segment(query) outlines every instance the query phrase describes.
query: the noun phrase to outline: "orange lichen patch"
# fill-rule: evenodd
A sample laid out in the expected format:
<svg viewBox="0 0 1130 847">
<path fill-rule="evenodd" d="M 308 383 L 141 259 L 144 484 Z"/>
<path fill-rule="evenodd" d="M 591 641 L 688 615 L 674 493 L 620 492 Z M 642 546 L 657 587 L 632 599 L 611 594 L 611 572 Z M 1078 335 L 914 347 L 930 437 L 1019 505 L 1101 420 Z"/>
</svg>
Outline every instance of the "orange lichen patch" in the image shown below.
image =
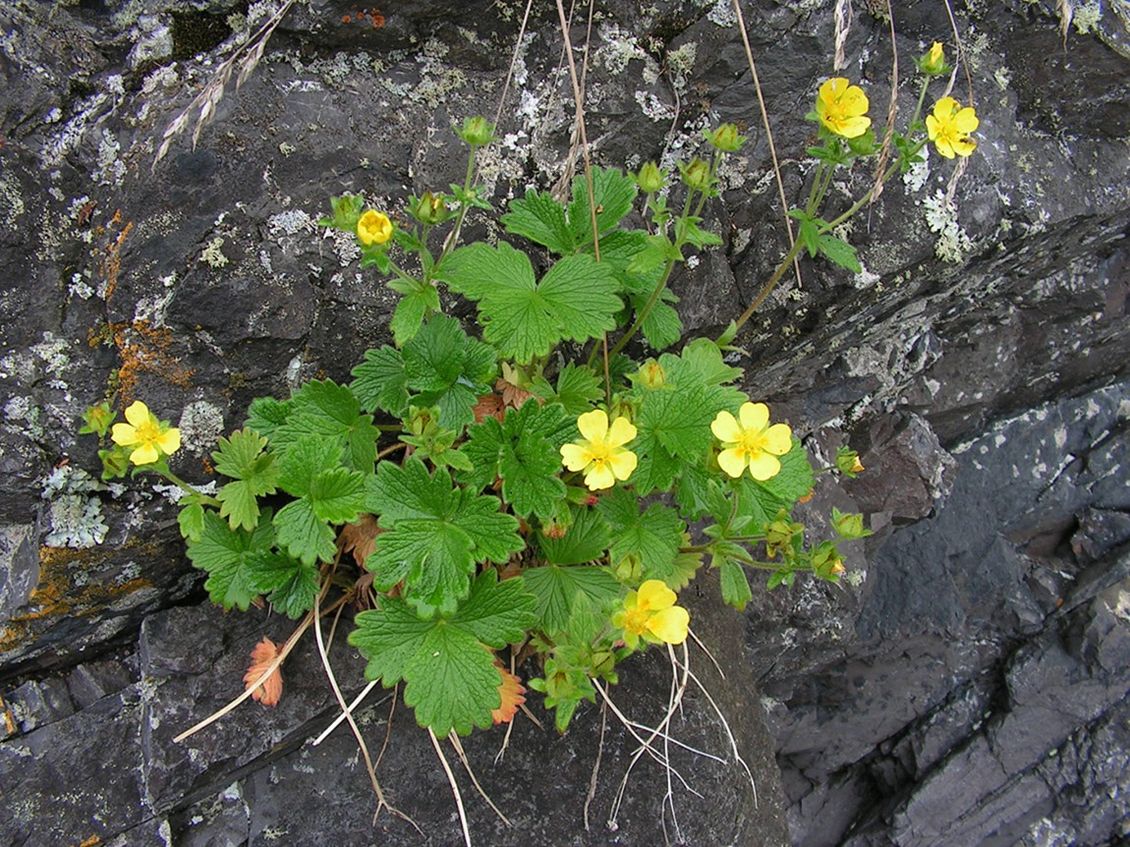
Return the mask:
<svg viewBox="0 0 1130 847">
<path fill-rule="evenodd" d="M 0 713 L 2 713 L 4 724 L 5 734 L 9 736 L 13 735 L 17 732 L 18 728 L 10 708 L 1 696 L 0 699 Z"/>
<path fill-rule="evenodd" d="M 98 570 L 112 563 L 112 557 L 117 551 L 99 548 L 91 549 L 77 549 L 61 547 L 41 547 L 39 553 L 40 570 L 38 583 L 29 596 L 25 612 L 13 616 L 0 634 L 0 652 L 13 648 L 35 633 L 37 621 L 53 621 L 66 616 L 87 617 L 103 609 L 116 598 L 129 595 L 152 584 L 149 580 L 138 577 L 115 583 L 98 578 Z M 137 551 L 138 557 L 155 557 L 160 551 L 160 545 L 130 540 L 123 547 Z"/>
<path fill-rule="evenodd" d="M 110 325 L 111 336 L 122 363 L 117 372 L 117 389 L 119 402 L 124 406 L 133 401 L 139 374 L 148 373 L 157 375 L 172 384 L 185 389 L 190 387 L 194 370 L 181 365 L 169 351 L 173 342 L 172 332 L 167 328 L 155 328 L 147 321 L 134 321 Z"/>
<path fill-rule="evenodd" d="M 103 842 L 100 837 L 96 835 L 93 835 L 82 841 L 77 847 L 95 847 Z"/>
<path fill-rule="evenodd" d="M 116 288 L 121 268 L 121 251 L 125 240 L 131 232 L 134 226 L 133 221 L 128 221 L 106 247 L 105 252 L 101 265 L 101 270 L 105 283 L 105 290 L 104 299 L 108 304 Z M 111 226 L 121 223 L 122 218 L 120 210 L 117 210 L 111 220 Z"/>
<path fill-rule="evenodd" d="M 351 11 L 343 14 L 341 19 L 342 23 L 348 25 L 354 23 L 361 25 L 367 25 L 374 29 L 379 29 L 385 26 L 386 22 L 385 18 L 377 8 L 370 9 L 354 7 Z"/>
</svg>

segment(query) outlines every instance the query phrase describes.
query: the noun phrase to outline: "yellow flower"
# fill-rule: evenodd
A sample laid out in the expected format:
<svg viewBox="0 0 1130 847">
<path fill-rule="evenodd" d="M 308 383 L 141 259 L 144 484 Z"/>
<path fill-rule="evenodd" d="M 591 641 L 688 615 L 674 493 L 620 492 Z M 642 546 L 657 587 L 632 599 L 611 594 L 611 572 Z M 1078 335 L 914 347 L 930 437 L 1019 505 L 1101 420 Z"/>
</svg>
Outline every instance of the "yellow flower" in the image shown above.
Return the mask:
<svg viewBox="0 0 1130 847">
<path fill-rule="evenodd" d="M 933 141 L 939 153 L 944 157 L 953 159 L 955 155 L 967 157 L 973 153 L 977 142 L 968 136 L 979 127 L 979 121 L 972 106 L 962 108 L 953 97 L 943 97 L 936 102 L 933 109 L 933 114 L 926 117 L 926 123 L 929 140 Z"/>
<path fill-rule="evenodd" d="M 824 82 L 819 89 L 815 110 L 823 126 L 833 133 L 846 138 L 853 138 L 863 135 L 871 125 L 871 119 L 865 116 L 869 106 L 868 98 L 860 87 L 849 84 L 849 80 L 845 78 L 833 78 Z"/>
<path fill-rule="evenodd" d="M 634 453 L 623 446 L 635 438 L 638 430 L 624 417 L 617 417 L 610 426 L 606 413 L 602 410 L 595 410 L 578 416 L 577 424 L 583 439 L 561 446 L 560 451 L 564 465 L 571 471 L 585 471 L 584 483 L 591 490 L 611 488 L 617 479 L 626 480 L 636 468 L 638 460 Z"/>
<path fill-rule="evenodd" d="M 769 410 L 765 404 L 746 402 L 739 409 L 740 424 L 728 410 L 719 412 L 711 425 L 712 432 L 723 444 L 725 448 L 718 456 L 718 464 L 732 478 L 739 478 L 748 466 L 751 475 L 755 480 L 764 481 L 774 477 L 780 470 L 781 466 L 777 457 L 788 453 L 792 445 L 790 428 L 785 424 L 769 425 Z"/>
<path fill-rule="evenodd" d="M 630 591 L 622 608 L 612 616 L 612 623 L 623 630 L 625 643 L 632 649 L 636 648 L 641 637 L 651 643 L 683 644 L 688 634 L 689 614 L 685 608 L 674 605 L 678 597 L 663 581 L 652 579 L 644 582 L 637 591 Z"/>
<path fill-rule="evenodd" d="M 357 235 L 363 246 L 380 245 L 386 243 L 392 236 L 393 226 L 388 216 L 370 208 L 362 214 L 357 224 Z"/>
<path fill-rule="evenodd" d="M 129 459 L 137 466 L 156 463 L 162 455 L 171 455 L 180 448 L 180 434 L 178 429 L 169 426 L 155 417 L 143 402 L 135 401 L 124 411 L 127 422 L 114 424 L 111 436 L 114 443 L 122 446 L 135 448 L 130 454 Z"/>
</svg>

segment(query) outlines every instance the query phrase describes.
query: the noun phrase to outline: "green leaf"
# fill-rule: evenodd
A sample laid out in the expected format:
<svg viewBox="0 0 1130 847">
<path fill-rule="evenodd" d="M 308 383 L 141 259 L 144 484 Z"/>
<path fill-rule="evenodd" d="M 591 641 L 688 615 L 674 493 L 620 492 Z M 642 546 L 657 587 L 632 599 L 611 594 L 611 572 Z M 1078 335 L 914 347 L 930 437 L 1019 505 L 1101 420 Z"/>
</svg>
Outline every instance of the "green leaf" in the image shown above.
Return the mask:
<svg viewBox="0 0 1130 847">
<path fill-rule="evenodd" d="M 383 461 L 368 484 L 365 509 L 378 515 L 383 532 L 365 566 L 376 574 L 379 586 L 390 587 L 404 579 L 407 596 L 425 613 L 450 612 L 467 593 L 475 562 L 505 562 L 525 545 L 517 534 L 518 522 L 513 516 L 500 512 L 498 498 L 455 488 L 447 471 L 440 469 L 430 476 L 421 460 L 412 456 L 401 466 Z"/>
<path fill-rule="evenodd" d="M 252 532 L 231 529 L 227 522 L 213 511 L 204 511 L 203 528 L 198 540 L 187 542 L 187 555 L 194 566 L 208 572 L 205 587 L 213 601 L 227 609 L 235 607 L 244 612 L 259 592 L 256 588 L 254 559 L 258 553 L 269 551 L 274 539 L 269 512 L 264 514 L 265 520 Z"/>
<path fill-rule="evenodd" d="M 306 564 L 313 564 L 318 561 L 331 561 L 336 553 L 335 534 L 332 528 L 315 513 L 312 502 L 304 498 L 293 501 L 282 508 L 274 517 L 274 526 L 277 533 L 278 544 L 290 554 Z"/>
<path fill-rule="evenodd" d="M 575 507 L 571 509 L 572 521 L 562 538 L 553 538 L 540 534 L 538 541 L 542 554 L 549 563 L 562 565 L 575 565 L 594 561 L 602 557 L 610 544 L 610 527 L 597 510 Z"/>
<path fill-rule="evenodd" d="M 342 467 L 337 467 L 320 473 L 314 477 L 306 496 L 318 518 L 333 524 L 347 523 L 356 520 L 364 506 L 365 498 L 365 474 Z"/>
<path fill-rule="evenodd" d="M 564 207 L 549 194 L 530 189 L 526 193 L 524 198 L 510 202 L 508 213 L 501 216 L 500 221 L 510 233 L 525 237 L 560 255 L 572 253 L 576 248 L 576 241 L 567 223 Z"/>
<path fill-rule="evenodd" d="M 367 349 L 363 361 L 352 370 L 353 381 L 351 387 L 360 402 L 362 408 L 370 412 L 381 410 L 398 418 L 403 417 L 407 410 L 408 402 L 407 377 L 401 352 L 387 345 L 377 349 Z"/>
<path fill-rule="evenodd" d="M 559 371 L 554 389 L 544 377 L 536 377 L 531 387 L 531 393 L 545 401 L 560 403 L 567 415 L 574 417 L 591 410 L 593 403 L 604 395 L 600 380 L 590 367 L 568 363 Z"/>
<path fill-rule="evenodd" d="M 709 473 L 703 464 L 689 464 L 684 466 L 675 493 L 676 499 L 683 515 L 695 521 L 709 514 L 723 513 L 723 517 L 718 520 L 724 521 L 731 511 L 731 505 L 722 486 L 717 473 Z"/>
<path fill-rule="evenodd" d="M 182 506 L 178 514 L 178 524 L 182 537 L 188 541 L 199 541 L 204 529 L 205 512 L 202 505 L 198 500 L 186 498 L 189 502 Z"/>
<path fill-rule="evenodd" d="M 676 310 L 666 301 L 677 302 L 678 298 L 670 290 L 665 290 L 661 298 L 657 301 L 642 323 L 641 330 L 647 342 L 653 349 L 660 351 L 674 344 L 683 337 L 683 324 Z M 644 297 L 632 297 L 633 307 L 638 313 L 644 305 Z"/>
<path fill-rule="evenodd" d="M 733 607 L 739 612 L 744 611 L 747 604 L 752 598 L 752 591 L 744 568 L 738 563 L 729 559 L 722 559 L 720 563 L 720 576 L 722 596 L 725 603 Z"/>
<path fill-rule="evenodd" d="M 270 441 L 281 452 L 285 452 L 297 440 L 305 436 L 312 436 L 336 442 L 345 448 L 345 463 L 356 470 L 367 471 L 372 469 L 375 456 L 375 446 L 379 431 L 374 427 L 371 416 L 362 414 L 359 400 L 348 387 L 338 385 L 330 380 L 314 380 L 305 384 L 291 399 L 293 407 L 284 424 L 277 429 Z"/>
<path fill-rule="evenodd" d="M 292 619 L 296 619 L 313 607 L 315 596 L 319 588 L 318 569 L 312 564 L 307 564 L 281 553 L 269 551 L 260 551 L 249 558 L 249 583 L 258 594 L 269 594 L 268 600 L 274 608 Z"/>
<path fill-rule="evenodd" d="M 517 515 L 527 517 L 534 513 L 544 520 L 552 516 L 565 495 L 565 486 L 558 476 L 561 464 L 558 447 L 542 433 L 564 429 L 565 417 L 561 407 L 555 404 L 543 407 L 535 399 L 530 399 L 518 410 L 508 408 L 503 424 L 491 417 L 468 430 L 468 442 L 464 448 L 475 469 L 462 477 L 480 489 L 493 483 L 498 476 L 502 478 L 502 494 Z"/>
<path fill-rule="evenodd" d="M 547 565 L 542 567 L 527 569 L 523 575 L 527 588 L 537 599 L 538 626 L 544 633 L 551 634 L 567 629 L 577 595 L 585 597 L 599 610 L 611 605 L 620 597 L 621 585 L 607 567 L 581 566 L 564 567 L 556 565 Z"/>
<path fill-rule="evenodd" d="M 591 208 L 587 178 L 583 173 L 574 178 L 572 185 L 572 198 L 568 210 L 568 222 L 573 235 L 574 244 L 583 247 L 592 245 L 592 207 L 596 210 L 597 231 L 602 236 L 616 227 L 624 216 L 630 211 L 638 190 L 634 181 L 618 169 L 596 167 L 591 170 L 593 192 Z"/>
<path fill-rule="evenodd" d="M 282 401 L 269 397 L 260 397 L 253 400 L 249 406 L 248 417 L 244 425 L 246 429 L 250 429 L 268 438 L 272 438 L 276 430 L 285 423 L 293 407 L 293 403 L 289 401 Z"/>
<path fill-rule="evenodd" d="M 439 425 L 457 432 L 474 420 L 473 408 L 480 395 L 489 392 L 497 372 L 494 350 L 487 345 L 468 336 L 456 320 L 444 315 L 433 315 L 402 351 L 407 387 L 417 393 L 412 405 L 419 407 L 437 406 L 440 410 Z"/>
<path fill-rule="evenodd" d="M 429 284 L 418 288 L 405 294 L 398 302 L 390 323 L 396 345 L 402 346 L 413 338 L 420 329 L 425 316 L 431 311 L 437 311 L 440 307 L 437 289 Z"/>
<path fill-rule="evenodd" d="M 842 239 L 830 234 L 823 234 L 819 236 L 818 246 L 819 252 L 835 264 L 856 274 L 861 273 L 862 269 L 855 248 Z"/>
<path fill-rule="evenodd" d="M 701 459 L 712 444 L 713 436 L 709 426 L 720 408 L 714 393 L 701 385 L 674 386 L 644 393 L 637 420 L 637 429 L 642 436 L 655 438 L 672 456 L 691 462 Z"/>
<path fill-rule="evenodd" d="M 583 254 L 564 258 L 554 264 L 538 284 L 535 280 L 532 265 L 525 254 L 504 243 L 495 248 L 480 242 L 455 250 L 444 263 L 441 273 L 452 289 L 479 303 L 480 321 L 484 328 L 484 338 L 496 346 L 503 357 L 525 364 L 534 357 L 547 354 L 561 339 L 584 341 L 615 328 L 615 315 L 623 306 L 616 294 L 619 287 L 610 268 Z"/>
<path fill-rule="evenodd" d="M 655 491 L 669 491 L 683 467 L 682 462 L 668 451 L 653 432 L 642 432 L 637 435 L 637 439 L 630 446 L 637 453 L 638 461 L 637 469 L 629 479 L 640 496 L 645 496 Z"/>
<path fill-rule="evenodd" d="M 792 447 L 788 453 L 780 457 L 781 469 L 779 473 L 769 480 L 762 482 L 752 481 L 759 487 L 789 508 L 799 499 L 811 491 L 815 483 L 815 475 L 807 456 L 807 452 L 801 442 L 794 436 L 792 440 Z"/>
<path fill-rule="evenodd" d="M 258 524 L 260 512 L 257 501 L 258 497 L 275 493 L 278 474 L 274 455 L 264 452 L 269 441 L 251 429 L 237 430 L 228 438 L 219 438 L 219 449 L 212 453 L 216 471 L 234 480 L 221 488 L 218 495 L 221 505 L 220 516 L 228 518 L 232 528 L 252 529 Z"/>
<path fill-rule="evenodd" d="M 644 513 L 639 513 L 637 499 L 625 489 L 617 489 L 602 498 L 597 508 L 611 526 L 613 539 L 611 549 L 613 563 L 619 562 L 628 556 L 638 557 L 644 579 L 659 579 L 677 589 L 680 582 L 676 560 L 686 527 L 674 509 L 658 503 L 651 504 Z"/>
<path fill-rule="evenodd" d="M 340 466 L 342 451 L 341 445 L 333 440 L 307 435 L 295 440 L 280 461 L 277 483 L 287 493 L 297 497 L 303 497 L 309 493 L 317 476 L 323 472 Z"/>
<path fill-rule="evenodd" d="M 475 580 L 470 592 L 453 617 L 424 621 L 417 617 L 406 602 L 397 598 L 382 598 L 380 609 L 359 614 L 349 640 L 367 658 L 366 678 L 381 681 L 386 688 L 405 680 L 404 701 L 413 707 L 418 723 L 443 737 L 453 730 L 465 736 L 476 726 L 485 728 L 491 724 L 491 711 L 499 707 L 501 676 L 489 648 L 500 648 L 507 643 L 520 641 L 536 622 L 535 601 L 519 577 L 499 583 L 493 570 L 487 570 Z"/>
</svg>

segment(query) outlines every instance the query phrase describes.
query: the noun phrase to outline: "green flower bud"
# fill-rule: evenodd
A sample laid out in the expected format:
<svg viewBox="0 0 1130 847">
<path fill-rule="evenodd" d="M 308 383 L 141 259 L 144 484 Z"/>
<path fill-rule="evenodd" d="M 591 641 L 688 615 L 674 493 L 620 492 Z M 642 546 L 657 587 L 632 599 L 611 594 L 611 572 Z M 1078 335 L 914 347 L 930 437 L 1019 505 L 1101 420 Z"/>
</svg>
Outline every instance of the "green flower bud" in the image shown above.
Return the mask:
<svg viewBox="0 0 1130 847">
<path fill-rule="evenodd" d="M 854 513 L 843 513 L 833 506 L 832 515 L 832 521 L 836 532 L 842 537 L 849 540 L 862 538 L 871 535 L 870 531 L 864 527 L 862 514 Z"/>
<path fill-rule="evenodd" d="M 802 524 L 789 521 L 787 513 L 782 510 L 775 519 L 766 526 L 765 534 L 766 552 L 770 558 L 775 558 L 779 552 L 784 554 L 787 560 L 792 549 L 794 538 L 803 537 L 804 528 Z"/>
<path fill-rule="evenodd" d="M 654 193 L 660 191 L 664 186 L 666 182 L 666 175 L 659 167 L 656 163 L 650 161 L 645 163 L 634 177 L 634 179 L 641 190 L 647 193 Z"/>
<path fill-rule="evenodd" d="M 864 467 L 859 458 L 859 454 L 855 451 L 846 447 L 840 447 L 837 452 L 835 463 L 839 471 L 849 478 L 854 478 L 860 473 L 864 471 Z"/>
<path fill-rule="evenodd" d="M 929 76 L 941 76 L 947 74 L 950 70 L 946 63 L 943 46 L 940 42 L 935 41 L 929 49 L 916 61 L 921 72 Z"/>
<path fill-rule="evenodd" d="M 482 116 L 473 116 L 465 119 L 461 127 L 455 131 L 458 136 L 473 148 L 485 146 L 493 141 L 495 127 Z"/>
<path fill-rule="evenodd" d="M 690 163 L 679 166 L 683 183 L 693 190 L 708 192 L 712 187 L 714 180 L 709 163 L 696 157 Z"/>
<path fill-rule="evenodd" d="M 427 225 L 435 225 L 441 223 L 447 219 L 449 215 L 443 195 L 435 195 L 428 191 L 418 198 L 414 197 L 410 198 L 408 210 L 412 217 L 421 223 Z"/>
<path fill-rule="evenodd" d="M 738 151 L 747 139 L 738 133 L 738 127 L 733 123 L 724 123 L 712 131 L 704 129 L 704 136 L 711 145 L 722 152 L 731 153 Z"/>
<path fill-rule="evenodd" d="M 823 542 L 812 554 L 811 559 L 812 569 L 816 576 L 829 581 L 837 581 L 839 576 L 846 572 L 842 557 L 832 542 Z"/>
</svg>

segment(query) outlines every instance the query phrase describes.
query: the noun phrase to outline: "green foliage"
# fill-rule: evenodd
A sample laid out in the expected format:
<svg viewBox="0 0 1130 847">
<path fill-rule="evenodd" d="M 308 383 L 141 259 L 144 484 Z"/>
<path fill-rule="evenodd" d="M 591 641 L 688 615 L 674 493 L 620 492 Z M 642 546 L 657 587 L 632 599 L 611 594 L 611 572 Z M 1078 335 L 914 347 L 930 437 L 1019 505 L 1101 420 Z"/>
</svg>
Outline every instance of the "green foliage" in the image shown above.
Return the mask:
<svg viewBox="0 0 1130 847">
<path fill-rule="evenodd" d="M 260 514 L 257 498 L 275 493 L 278 474 L 274 455 L 264 452 L 269 440 L 248 429 L 234 431 L 229 438 L 219 438 L 219 450 L 212 453 L 215 471 L 234 480 L 221 488 L 218 498 L 221 503 L 220 516 L 228 518 L 232 528 L 254 529 L 258 523 Z"/>
<path fill-rule="evenodd" d="M 368 487 L 365 509 L 380 516 L 381 535 L 377 550 L 365 564 L 374 574 L 376 585 L 384 591 L 403 581 L 406 598 L 425 616 L 450 613 L 468 593 L 476 562 L 506 563 L 510 555 L 524 548 L 524 542 L 517 534 L 518 520 L 500 511 L 500 501 L 496 497 L 477 494 L 454 486 L 448 473 L 441 469 L 430 475 L 422 462 L 412 457 L 401 466 L 383 461 Z"/>
<path fill-rule="evenodd" d="M 501 676 L 489 648 L 498 648 L 524 640 L 527 629 L 536 623 L 535 600 L 519 578 L 498 582 L 495 572 L 488 568 L 474 581 L 466 598 L 451 615 L 422 621 L 408 604 L 396 598 L 384 598 L 379 609 L 359 614 L 349 640 L 368 660 L 365 673 L 369 680 L 380 680 L 388 688 L 404 680 L 404 701 L 415 710 L 418 723 L 443 737 L 453 730 L 466 736 L 476 726 L 485 728 L 491 724 L 491 711 L 500 705 Z"/>
<path fill-rule="evenodd" d="M 357 470 L 370 470 L 375 458 L 375 444 L 379 434 L 370 415 L 362 414 L 359 400 L 348 387 L 338 385 L 331 380 L 315 380 L 307 383 L 292 397 L 286 418 L 269 436 L 272 447 L 279 452 L 286 453 L 297 440 L 313 437 L 337 445 L 344 451 L 342 460 L 347 466 Z"/>
<path fill-rule="evenodd" d="M 503 242 L 496 249 L 482 242 L 455 250 L 444 264 L 440 272 L 450 288 L 479 303 L 479 317 L 485 339 L 497 348 L 501 356 L 526 364 L 535 356 L 545 356 L 562 340 L 587 341 L 617 327 L 614 317 L 623 305 L 617 296 L 618 286 L 610 270 L 583 253 L 567 257 L 556 262 L 538 283 L 535 279 L 532 264 L 527 256 Z"/>
<path fill-rule="evenodd" d="M 679 568 L 677 558 L 686 526 L 674 509 L 659 503 L 653 503 L 640 513 L 637 499 L 624 489 L 618 489 L 602 498 L 598 508 L 601 515 L 611 526 L 613 538 L 610 548 L 613 564 L 620 567 L 627 561 L 638 566 L 640 580 L 657 579 L 677 588 L 680 584 Z"/>
</svg>

